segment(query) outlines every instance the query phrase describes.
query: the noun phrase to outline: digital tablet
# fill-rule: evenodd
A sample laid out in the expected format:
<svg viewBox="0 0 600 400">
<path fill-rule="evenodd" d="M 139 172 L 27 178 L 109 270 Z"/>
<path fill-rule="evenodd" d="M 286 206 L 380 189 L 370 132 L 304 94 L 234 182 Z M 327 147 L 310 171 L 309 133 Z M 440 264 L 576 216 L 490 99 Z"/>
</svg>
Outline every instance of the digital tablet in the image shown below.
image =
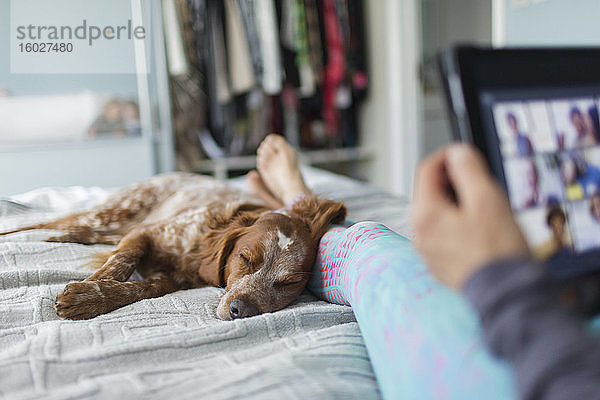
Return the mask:
<svg viewBox="0 0 600 400">
<path fill-rule="evenodd" d="M 545 261 L 552 273 L 561 277 L 570 277 L 600 271 L 600 48 L 556 48 L 490 49 L 470 47 L 457 47 L 439 55 L 439 64 L 453 132 L 457 139 L 472 143 L 483 152 L 493 173 L 505 187 L 513 210 L 535 258 Z"/>
</svg>

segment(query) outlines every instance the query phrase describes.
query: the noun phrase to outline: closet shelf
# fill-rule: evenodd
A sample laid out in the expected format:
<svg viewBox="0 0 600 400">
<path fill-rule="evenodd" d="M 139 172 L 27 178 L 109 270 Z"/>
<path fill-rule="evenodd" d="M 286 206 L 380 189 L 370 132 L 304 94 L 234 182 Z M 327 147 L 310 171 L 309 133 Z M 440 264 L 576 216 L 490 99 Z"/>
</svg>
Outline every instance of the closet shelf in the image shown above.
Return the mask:
<svg viewBox="0 0 600 400">
<path fill-rule="evenodd" d="M 298 153 L 299 160 L 301 164 L 310 165 L 314 165 L 330 163 L 340 163 L 344 162 L 369 160 L 372 156 L 372 150 L 365 147 L 349 147 L 347 148 L 324 149 L 300 151 Z M 256 156 L 240 156 L 236 157 L 226 157 L 214 159 L 208 159 L 198 160 L 193 169 L 196 173 L 209 173 L 218 179 L 226 179 L 228 176 L 228 171 L 241 170 L 248 170 L 256 167 Z"/>
</svg>

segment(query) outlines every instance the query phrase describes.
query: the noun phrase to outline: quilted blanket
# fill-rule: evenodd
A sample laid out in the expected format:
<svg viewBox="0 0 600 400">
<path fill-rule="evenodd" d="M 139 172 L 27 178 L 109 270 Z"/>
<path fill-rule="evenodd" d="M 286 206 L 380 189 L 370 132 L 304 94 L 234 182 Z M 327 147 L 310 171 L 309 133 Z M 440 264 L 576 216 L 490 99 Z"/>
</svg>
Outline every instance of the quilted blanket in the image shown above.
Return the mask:
<svg viewBox="0 0 600 400">
<path fill-rule="evenodd" d="M 304 399 L 311 398 L 376 399 L 380 396 L 367 353 L 351 308 L 319 301 L 308 292 L 284 310 L 244 320 L 220 321 L 215 312 L 222 289 L 206 288 L 181 291 L 158 298 L 144 300 L 87 321 L 59 320 L 54 309 L 54 299 L 68 282 L 85 278 L 92 272 L 88 264 L 93 254 L 111 246 L 46 243 L 44 239 L 57 232 L 37 230 L 0 237 L 0 399 L 13 399 L 191 398 L 198 399 Z M 306 169 L 307 182 L 318 192 L 329 198 L 345 200 L 352 220 L 377 219 L 403 235 L 410 234 L 406 220 L 406 202 L 368 185 L 313 169 Z M 89 207 L 103 200 L 110 192 L 99 188 L 44 188 L 9 198 L 0 199 L 0 231 L 47 220 Z M 233 181 L 234 185 L 243 185 L 243 181 Z"/>
</svg>

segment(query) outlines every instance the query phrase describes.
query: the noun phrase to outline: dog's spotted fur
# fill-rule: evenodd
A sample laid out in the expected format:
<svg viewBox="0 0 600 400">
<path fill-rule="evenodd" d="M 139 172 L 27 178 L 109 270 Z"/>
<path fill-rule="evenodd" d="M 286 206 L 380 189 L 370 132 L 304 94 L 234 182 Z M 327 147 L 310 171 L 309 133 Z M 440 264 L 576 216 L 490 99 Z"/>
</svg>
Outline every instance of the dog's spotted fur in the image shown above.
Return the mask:
<svg viewBox="0 0 600 400">
<path fill-rule="evenodd" d="M 210 178 L 188 174 L 177 173 L 161 175 L 127 188 L 109 197 L 106 202 L 93 210 L 72 215 L 56 221 L 19 229 L 4 234 L 30 229 L 65 229 L 65 234 L 47 240 L 63 242 L 118 244 L 116 250 L 102 258 L 101 269 L 83 281 L 71 283 L 57 296 L 56 307 L 59 316 L 71 319 L 91 318 L 143 299 L 161 296 L 177 290 L 209 285 L 226 287 L 226 291 L 217 308 L 217 316 L 223 319 L 238 318 L 279 310 L 295 299 L 306 285 L 320 238 L 331 223 L 340 223 L 346 217 L 343 203 L 309 197 L 299 200 L 288 210 L 271 210 L 259 199 Z M 136 269 L 145 279 L 140 282 L 126 282 Z"/>
</svg>

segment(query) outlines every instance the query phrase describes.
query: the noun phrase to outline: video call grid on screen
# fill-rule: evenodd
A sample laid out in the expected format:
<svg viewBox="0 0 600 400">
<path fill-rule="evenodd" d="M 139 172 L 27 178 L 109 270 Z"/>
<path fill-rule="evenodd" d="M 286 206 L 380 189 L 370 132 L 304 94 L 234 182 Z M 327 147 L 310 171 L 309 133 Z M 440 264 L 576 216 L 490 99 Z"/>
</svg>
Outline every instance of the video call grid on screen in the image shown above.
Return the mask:
<svg viewBox="0 0 600 400">
<path fill-rule="evenodd" d="M 552 90 L 486 93 L 480 98 L 489 118 L 486 125 L 490 125 L 499 145 L 503 171 L 512 208 L 535 256 L 540 259 L 549 259 L 575 253 L 579 254 L 600 249 L 600 88 Z"/>
</svg>

